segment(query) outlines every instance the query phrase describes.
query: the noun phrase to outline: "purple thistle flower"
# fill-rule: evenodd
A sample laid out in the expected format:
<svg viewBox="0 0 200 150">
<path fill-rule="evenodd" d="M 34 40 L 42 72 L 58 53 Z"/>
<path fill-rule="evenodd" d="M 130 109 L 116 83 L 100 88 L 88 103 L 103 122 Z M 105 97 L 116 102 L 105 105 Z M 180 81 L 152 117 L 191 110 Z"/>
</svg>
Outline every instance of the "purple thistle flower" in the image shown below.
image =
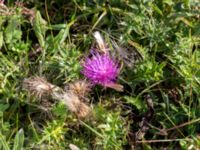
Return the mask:
<svg viewBox="0 0 200 150">
<path fill-rule="evenodd" d="M 115 83 L 117 77 L 119 73 L 119 69 L 118 65 L 115 60 L 110 57 L 109 54 L 92 53 L 92 57 L 88 57 L 83 65 L 84 69 L 82 70 L 82 74 L 86 77 L 94 84 L 99 84 L 103 86 L 108 86 L 114 83 Z"/>
</svg>

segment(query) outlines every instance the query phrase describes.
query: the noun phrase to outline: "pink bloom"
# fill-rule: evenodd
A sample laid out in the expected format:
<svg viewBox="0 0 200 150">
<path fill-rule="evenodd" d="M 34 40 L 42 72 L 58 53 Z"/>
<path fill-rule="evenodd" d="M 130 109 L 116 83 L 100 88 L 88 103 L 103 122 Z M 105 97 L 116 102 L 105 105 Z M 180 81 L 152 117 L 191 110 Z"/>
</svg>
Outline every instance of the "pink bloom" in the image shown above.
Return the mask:
<svg viewBox="0 0 200 150">
<path fill-rule="evenodd" d="M 0 4 L 4 4 L 4 0 L 0 0 Z"/>
<path fill-rule="evenodd" d="M 117 77 L 119 73 L 119 70 L 118 65 L 114 59 L 109 56 L 109 54 L 92 53 L 92 57 L 88 57 L 83 65 L 83 67 L 82 74 L 86 77 L 94 84 L 99 84 L 103 86 L 108 86 L 114 83 L 115 83 Z"/>
</svg>

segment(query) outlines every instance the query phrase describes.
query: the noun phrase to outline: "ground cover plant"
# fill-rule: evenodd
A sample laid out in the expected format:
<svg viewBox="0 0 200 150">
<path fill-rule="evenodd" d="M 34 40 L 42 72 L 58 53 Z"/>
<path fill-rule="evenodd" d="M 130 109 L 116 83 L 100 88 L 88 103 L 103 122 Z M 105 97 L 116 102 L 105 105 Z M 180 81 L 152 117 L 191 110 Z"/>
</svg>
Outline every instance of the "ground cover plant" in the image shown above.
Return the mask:
<svg viewBox="0 0 200 150">
<path fill-rule="evenodd" d="M 16 1 L 10 0 L 6 1 L 0 0 L 0 149 L 5 150 L 16 149 L 46 149 L 50 150 L 61 149 L 103 149 L 107 150 L 114 149 L 199 149 L 200 145 L 200 26 L 200 4 L 198 0 L 137 0 L 133 1 L 125 0 L 73 0 L 69 1 L 57 0 L 41 0 Z"/>
</svg>

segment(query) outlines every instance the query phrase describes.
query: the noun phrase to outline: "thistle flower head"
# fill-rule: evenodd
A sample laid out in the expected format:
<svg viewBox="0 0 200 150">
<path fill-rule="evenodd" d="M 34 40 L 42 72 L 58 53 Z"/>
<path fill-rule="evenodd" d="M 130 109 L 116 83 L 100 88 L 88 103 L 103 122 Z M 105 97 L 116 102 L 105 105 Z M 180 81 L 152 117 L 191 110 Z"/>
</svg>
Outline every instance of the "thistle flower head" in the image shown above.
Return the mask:
<svg viewBox="0 0 200 150">
<path fill-rule="evenodd" d="M 90 107 L 79 99 L 79 95 L 76 94 L 79 94 L 72 90 L 74 89 L 75 90 L 77 85 L 81 84 L 82 88 L 85 84 L 86 87 L 86 83 L 80 83 L 73 86 L 73 88 L 71 86 L 71 90 L 65 91 L 59 87 L 48 82 L 43 78 L 41 77 L 37 77 L 31 77 L 24 80 L 23 84 L 23 88 L 28 91 L 30 92 L 30 94 L 35 96 L 38 98 L 40 98 L 46 95 L 51 96 L 53 99 L 58 100 L 64 102 L 64 103 L 70 111 L 76 114 L 78 118 L 84 118 L 89 115 L 91 110 Z"/>
<path fill-rule="evenodd" d="M 69 92 L 63 92 L 62 94 L 56 93 L 54 93 L 54 96 L 61 100 L 68 108 L 70 111 L 76 114 L 78 118 L 84 118 L 88 116 L 90 114 L 91 110 L 89 106 L 82 102 L 81 101 L 78 97 L 78 96 L 73 93 L 68 91 Z"/>
<path fill-rule="evenodd" d="M 4 2 L 4 0 L 0 0 L 0 4 L 3 4 Z"/>
<path fill-rule="evenodd" d="M 88 57 L 83 65 L 82 75 L 83 74 L 87 78 L 94 84 L 99 84 L 103 86 L 106 86 L 111 84 L 114 83 L 119 73 L 119 70 L 118 65 L 114 59 L 109 56 L 111 55 L 107 54 L 94 53 L 93 52 L 92 57 Z"/>
<path fill-rule="evenodd" d="M 33 95 L 35 95 L 40 98 L 45 95 L 48 95 L 52 93 L 52 90 L 55 86 L 46 81 L 44 78 L 36 76 L 37 77 L 32 77 L 25 79 L 24 78 L 23 84 L 23 88 L 28 91 Z"/>
<path fill-rule="evenodd" d="M 69 87 L 69 91 L 73 92 L 75 94 L 81 98 L 82 98 L 86 97 L 89 93 L 91 89 L 91 84 L 85 80 L 77 80 L 77 81 L 70 83 L 68 89 Z"/>
</svg>

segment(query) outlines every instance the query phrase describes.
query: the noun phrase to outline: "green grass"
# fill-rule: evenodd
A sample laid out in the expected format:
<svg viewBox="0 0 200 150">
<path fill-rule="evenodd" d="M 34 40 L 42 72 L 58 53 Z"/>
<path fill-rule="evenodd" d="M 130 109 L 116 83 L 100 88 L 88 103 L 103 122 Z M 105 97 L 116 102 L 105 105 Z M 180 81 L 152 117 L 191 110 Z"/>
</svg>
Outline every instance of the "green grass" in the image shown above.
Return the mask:
<svg viewBox="0 0 200 150">
<path fill-rule="evenodd" d="M 36 0 L 22 1 L 16 4 L 13 0 L 8 0 L 4 5 L 0 3 L 0 149 L 4 150 L 37 149 L 69 149 L 69 144 L 73 144 L 82 149 L 151 149 L 160 149 L 165 148 L 172 149 L 176 148 L 183 149 L 197 149 L 200 145 L 200 42 L 200 3 L 196 0 L 138 0 L 134 1 L 124 0 L 113 0 L 109 1 L 99 0 L 72 0 L 68 2 L 61 0 L 44 1 Z M 80 74 L 82 60 L 88 55 L 90 49 L 94 42 L 93 31 L 100 31 L 113 52 L 117 55 L 122 64 L 122 69 L 117 82 L 124 86 L 124 92 L 118 92 L 112 89 L 105 89 L 99 86 L 92 89 L 88 99 L 92 109 L 92 117 L 80 120 L 61 103 L 50 98 L 42 99 L 32 96 L 21 87 L 24 79 L 33 76 L 42 76 L 52 83 L 63 88 L 70 83 L 85 78 Z M 146 96 L 151 96 L 153 107 L 148 106 Z M 138 139 L 138 131 L 144 131 L 143 139 Z"/>
</svg>

